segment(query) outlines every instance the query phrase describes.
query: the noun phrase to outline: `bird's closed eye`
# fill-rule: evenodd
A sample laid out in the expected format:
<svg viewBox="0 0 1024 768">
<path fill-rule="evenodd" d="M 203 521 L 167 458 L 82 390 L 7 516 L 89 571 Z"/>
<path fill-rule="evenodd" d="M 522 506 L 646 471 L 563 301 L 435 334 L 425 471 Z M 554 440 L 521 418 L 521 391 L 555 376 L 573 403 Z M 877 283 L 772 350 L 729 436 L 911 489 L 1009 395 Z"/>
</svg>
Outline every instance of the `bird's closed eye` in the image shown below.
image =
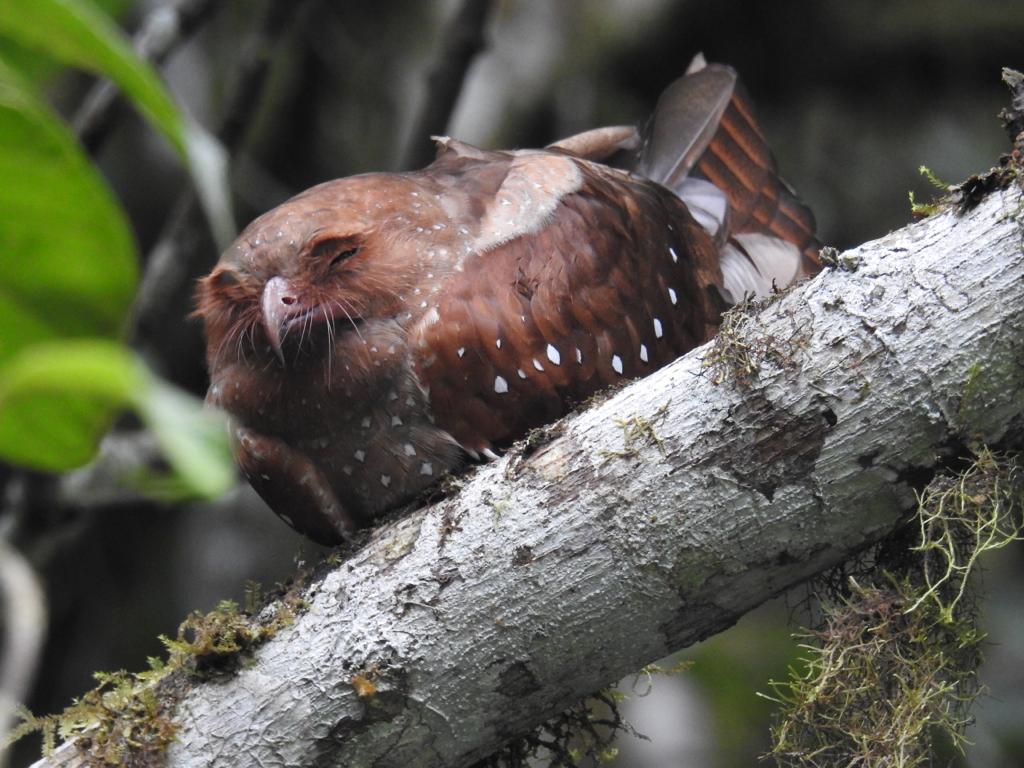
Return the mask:
<svg viewBox="0 0 1024 768">
<path fill-rule="evenodd" d="M 348 239 L 328 239 L 318 243 L 311 249 L 310 254 L 314 259 L 329 259 L 329 266 L 333 267 L 357 254 L 361 249 L 361 245 Z"/>
<path fill-rule="evenodd" d="M 334 266 L 342 261 L 355 255 L 361 249 L 357 246 L 340 252 L 334 255 L 330 262 L 330 266 Z"/>
</svg>

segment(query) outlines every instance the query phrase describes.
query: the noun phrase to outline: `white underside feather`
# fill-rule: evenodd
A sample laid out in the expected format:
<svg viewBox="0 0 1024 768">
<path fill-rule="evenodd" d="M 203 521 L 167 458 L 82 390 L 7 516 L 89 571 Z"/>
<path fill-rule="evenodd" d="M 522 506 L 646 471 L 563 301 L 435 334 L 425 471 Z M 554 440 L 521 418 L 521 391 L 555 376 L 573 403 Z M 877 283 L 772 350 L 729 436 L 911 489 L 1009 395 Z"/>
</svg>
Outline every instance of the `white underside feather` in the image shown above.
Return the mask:
<svg viewBox="0 0 1024 768">
<path fill-rule="evenodd" d="M 749 293 L 761 299 L 770 295 L 774 288 L 783 289 L 801 275 L 801 255 L 799 249 L 788 241 L 759 233 L 734 234 L 723 249 L 720 263 L 724 286 L 724 298 L 731 303 L 738 303 Z"/>
</svg>

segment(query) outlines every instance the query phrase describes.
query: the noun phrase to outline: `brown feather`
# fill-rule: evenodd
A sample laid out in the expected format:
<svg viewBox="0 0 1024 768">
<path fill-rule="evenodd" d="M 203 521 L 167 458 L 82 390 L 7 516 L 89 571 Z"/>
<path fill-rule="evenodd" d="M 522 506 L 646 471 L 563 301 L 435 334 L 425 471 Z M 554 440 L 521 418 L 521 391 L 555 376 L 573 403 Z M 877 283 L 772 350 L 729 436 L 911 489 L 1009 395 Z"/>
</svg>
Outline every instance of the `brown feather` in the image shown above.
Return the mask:
<svg viewBox="0 0 1024 768">
<path fill-rule="evenodd" d="M 320 184 L 252 222 L 197 288 L 197 314 L 204 322 L 211 379 L 208 400 L 228 411 L 234 421 L 238 463 L 255 488 L 284 519 L 320 542 L 334 542 L 420 492 L 470 456 L 486 456 L 559 416 L 602 387 L 652 372 L 711 337 L 719 323 L 726 257 L 740 278 L 761 241 L 744 233 L 763 233 L 796 244 L 814 269 L 813 219 L 777 176 L 773 160 L 732 69 L 700 62 L 664 96 L 637 168 L 650 170 L 651 179 L 595 162 L 633 147 L 638 132 L 619 127 L 581 134 L 540 151 L 486 151 L 452 139 L 438 139 L 438 159 L 425 170 L 404 174 L 368 174 Z M 709 207 L 695 215 L 685 200 L 692 192 Z M 722 202 L 722 232 L 708 226 Z"/>
</svg>

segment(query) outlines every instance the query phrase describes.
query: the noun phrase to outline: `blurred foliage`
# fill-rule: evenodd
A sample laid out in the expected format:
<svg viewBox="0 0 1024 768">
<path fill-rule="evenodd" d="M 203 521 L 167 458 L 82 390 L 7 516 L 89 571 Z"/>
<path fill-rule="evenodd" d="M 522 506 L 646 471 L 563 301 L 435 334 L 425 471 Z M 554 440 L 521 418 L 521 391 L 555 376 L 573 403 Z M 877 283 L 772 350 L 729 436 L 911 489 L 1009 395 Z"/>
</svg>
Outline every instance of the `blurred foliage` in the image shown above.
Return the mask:
<svg viewBox="0 0 1024 768">
<path fill-rule="evenodd" d="M 0 37 L 0 59 L 5 61 L 24 76 L 29 82 L 38 87 L 50 81 L 61 72 L 61 66 L 59 62 L 28 47 L 23 46 L 12 39 Z M 118 17 L 132 5 L 132 0 L 94 0 L 95 7 L 112 17 Z M 13 4 L 0 3 L 0 7 L 10 7 L 10 13 L 14 12 L 15 8 Z"/>
<path fill-rule="evenodd" d="M 689 676 L 696 683 L 704 706 L 709 708 L 708 719 L 711 723 L 716 766 L 744 766 L 749 764 L 753 756 L 763 753 L 768 747 L 768 727 L 775 709 L 774 704 L 756 695 L 757 687 L 770 679 L 782 676 L 790 665 L 798 664 L 797 652 L 786 621 L 787 609 L 777 601 L 744 616 L 736 627 L 711 637 L 690 649 L 683 650 L 679 655 L 694 662 Z"/>
<path fill-rule="evenodd" d="M 35 49 L 62 63 L 77 66 L 113 80 L 158 129 L 162 131 L 180 153 L 186 152 L 182 117 L 169 93 L 163 88 L 156 73 L 133 53 L 130 42 L 126 40 L 109 16 L 88 0 L 0 0 L 0 34 L 27 48 Z"/>
<path fill-rule="evenodd" d="M 85 336 L 115 337 L 119 333 L 135 289 L 137 269 L 130 229 L 109 191 L 66 127 L 25 85 L 12 70 L 0 64 L 0 200 L 5 214 L 0 220 L 3 266 L 0 278 L 2 286 L 0 363 L 5 362 L 28 345 L 51 338 Z"/>
<path fill-rule="evenodd" d="M 131 45 L 109 17 L 89 0 L 0 0 L 0 37 L 6 37 L 27 48 L 35 49 L 58 61 L 110 78 L 146 117 L 169 141 L 186 163 L 213 230 L 222 248 L 232 239 L 235 229 L 231 213 L 227 185 L 227 160 L 221 147 L 197 124 L 180 111 L 152 68 L 134 54 Z"/>
<path fill-rule="evenodd" d="M 233 481 L 224 432 L 194 399 L 176 394 L 150 374 L 136 355 L 118 342 L 138 280 L 135 248 L 127 221 L 107 187 L 64 123 L 38 98 L 24 76 L 0 61 L 0 233 L 0 457 L 17 464 L 50 471 L 68 470 L 91 460 L 103 433 L 120 410 L 132 406 L 154 430 L 179 478 L 179 486 L 191 493 L 212 497 L 224 491 Z M 112 77 L 178 148 L 186 146 L 180 113 L 152 70 L 132 53 L 128 44 L 101 11 L 81 0 L 0 0 L 0 35 L 38 49 L 59 60 L 84 66 Z"/>
</svg>

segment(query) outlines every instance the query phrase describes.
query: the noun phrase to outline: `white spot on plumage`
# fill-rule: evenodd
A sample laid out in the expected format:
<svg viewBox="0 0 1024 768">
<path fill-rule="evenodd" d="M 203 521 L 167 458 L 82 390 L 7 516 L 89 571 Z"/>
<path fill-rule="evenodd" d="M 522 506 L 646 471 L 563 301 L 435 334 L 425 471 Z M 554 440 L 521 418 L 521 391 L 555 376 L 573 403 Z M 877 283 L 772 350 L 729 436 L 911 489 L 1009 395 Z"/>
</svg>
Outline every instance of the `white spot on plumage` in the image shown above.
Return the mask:
<svg viewBox="0 0 1024 768">
<path fill-rule="evenodd" d="M 653 318 L 653 325 L 655 334 L 658 339 L 663 338 L 663 327 L 660 318 Z"/>
<path fill-rule="evenodd" d="M 534 368 L 538 371 L 543 372 L 544 370 L 543 366 L 537 359 L 533 359 L 532 361 Z"/>
<path fill-rule="evenodd" d="M 642 344 L 640 346 L 640 357 L 642 361 L 646 363 L 649 362 L 648 351 L 646 345 Z"/>
<path fill-rule="evenodd" d="M 365 455 L 366 455 L 364 450 L 359 449 L 355 451 L 353 455 L 356 460 L 360 462 L 365 462 Z"/>
<path fill-rule="evenodd" d="M 463 357 L 465 353 L 465 347 L 461 347 L 457 349 L 457 354 L 459 358 Z"/>
<path fill-rule="evenodd" d="M 351 476 L 353 472 L 353 469 L 351 465 L 343 465 L 342 470 L 346 475 Z"/>
<path fill-rule="evenodd" d="M 582 351 L 577 347 L 578 348 L 575 348 L 576 359 L 578 364 L 582 364 L 583 359 L 582 355 Z"/>
<path fill-rule="evenodd" d="M 668 249 L 673 261 L 673 263 L 677 263 L 678 261 L 678 256 L 674 250 L 670 245 Z"/>
<path fill-rule="evenodd" d="M 399 415 L 393 415 L 391 418 L 391 426 L 402 426 L 403 422 Z"/>
<path fill-rule="evenodd" d="M 502 341 L 499 337 L 495 342 L 496 344 L 496 348 L 501 349 L 502 345 Z"/>
<path fill-rule="evenodd" d="M 412 443 L 405 443 L 403 447 L 404 452 L 406 456 L 416 456 L 416 450 Z"/>
<path fill-rule="evenodd" d="M 621 358 L 617 355 L 612 355 L 612 366 L 616 373 L 621 375 L 623 372 L 623 364 Z"/>
<path fill-rule="evenodd" d="M 673 287 L 668 287 L 668 293 L 672 304 L 675 305 L 677 304 L 677 294 Z"/>
<path fill-rule="evenodd" d="M 424 462 L 421 466 L 420 470 L 420 474 L 429 476 L 433 476 L 433 468 L 431 462 Z"/>
<path fill-rule="evenodd" d="M 508 382 L 500 375 L 495 377 L 494 384 L 494 391 L 500 394 L 508 392 Z"/>
<path fill-rule="evenodd" d="M 557 348 L 549 343 L 546 350 L 547 358 L 555 365 L 560 365 L 560 354 Z"/>
<path fill-rule="evenodd" d="M 391 476 L 384 474 L 380 475 L 380 482 L 385 488 L 390 486 L 391 481 Z"/>
<path fill-rule="evenodd" d="M 366 429 L 371 426 L 371 420 L 369 416 L 362 418 L 361 424 L 362 428 Z"/>
<path fill-rule="evenodd" d="M 526 379 L 527 377 L 526 373 L 521 369 L 517 369 L 517 375 L 522 379 Z"/>
</svg>

